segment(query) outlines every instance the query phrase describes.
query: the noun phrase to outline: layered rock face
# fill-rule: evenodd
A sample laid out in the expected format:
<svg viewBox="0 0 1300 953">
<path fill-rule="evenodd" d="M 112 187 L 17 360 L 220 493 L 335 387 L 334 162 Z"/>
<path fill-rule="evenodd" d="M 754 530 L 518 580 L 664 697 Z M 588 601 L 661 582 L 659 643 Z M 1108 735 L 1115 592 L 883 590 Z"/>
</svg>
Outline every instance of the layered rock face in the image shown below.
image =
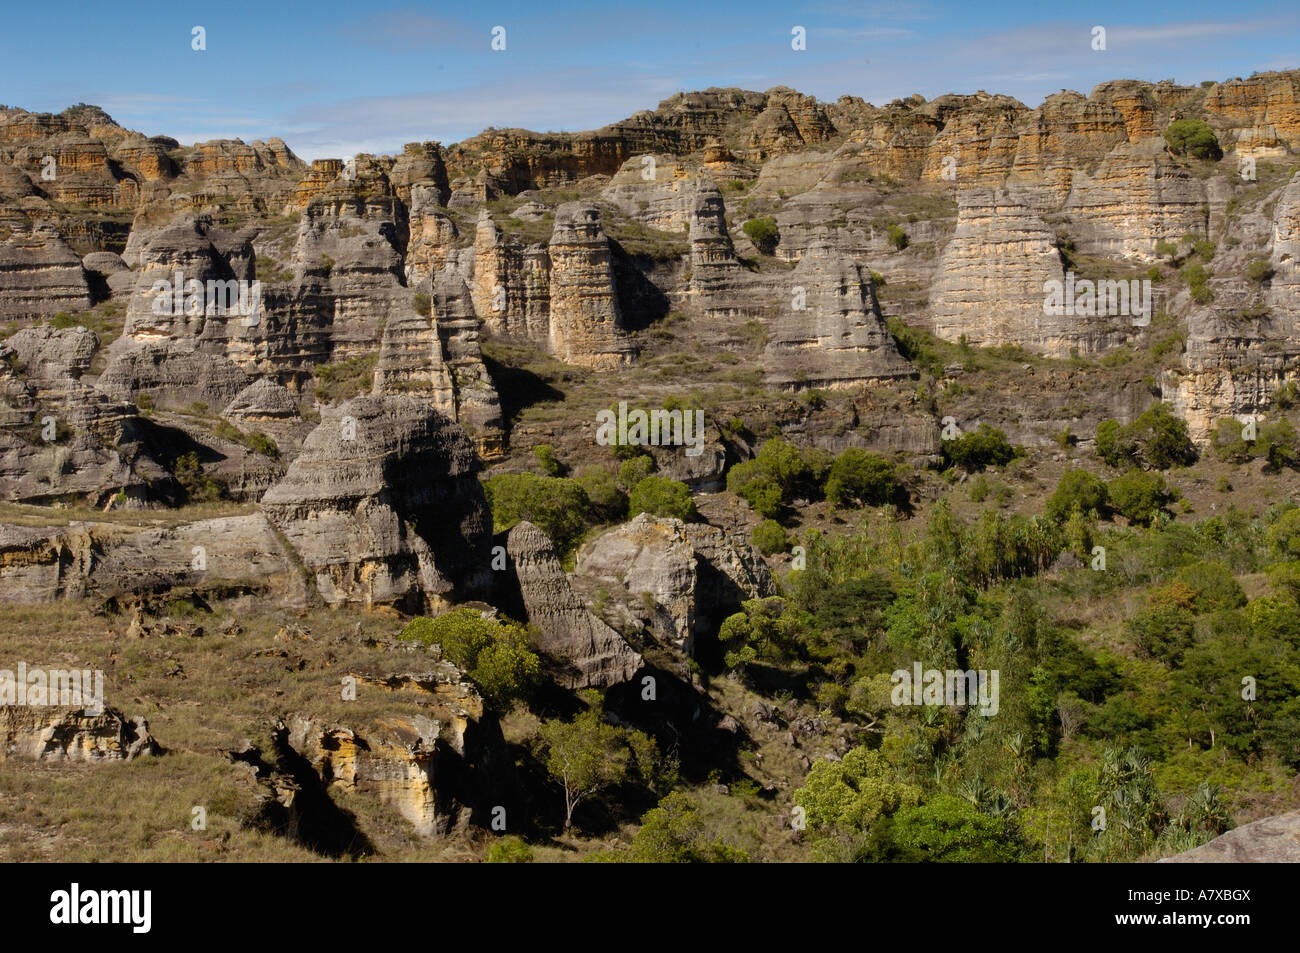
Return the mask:
<svg viewBox="0 0 1300 953">
<path fill-rule="evenodd" d="M 423 401 L 408 397 L 360 397 L 322 412 L 322 423 L 309 435 L 281 482 L 269 490 L 261 501 L 263 509 L 312 572 L 322 598 L 329 604 L 395 605 L 418 611 L 477 589 L 487 571 L 488 519 L 482 491 L 475 476 L 478 461 L 462 430 Z"/>
<path fill-rule="evenodd" d="M 480 213 L 475 233 L 473 299 L 475 311 L 490 332 L 527 340 L 549 348 L 551 339 L 551 259 L 545 245 L 507 242 L 485 208 Z"/>
<path fill-rule="evenodd" d="M 51 224 L 39 224 L 28 231 L 16 232 L 0 244 L 0 320 L 26 323 L 50 318 L 61 311 L 73 312 L 88 308 L 91 304 L 89 284 L 80 260 Z"/>
<path fill-rule="evenodd" d="M 1123 334 L 1111 318 L 1072 313 L 1045 314 L 1049 282 L 1065 283 L 1066 277 L 1054 234 L 1018 193 L 1007 190 L 973 189 L 958 194 L 958 219 L 954 237 L 942 253 L 931 292 L 930 313 L 935 335 L 954 342 L 963 337 L 974 346 L 1018 344 L 1036 352 L 1054 356 L 1068 356 L 1073 348 L 1084 354 L 1102 350 Z"/>
<path fill-rule="evenodd" d="M 1270 262 L 1274 271 L 1264 298 L 1269 311 L 1261 316 L 1228 315 L 1203 307 L 1193 312 L 1187 320 L 1186 373 L 1172 375 L 1169 385 L 1175 410 L 1187 420 L 1194 439 L 1208 440 L 1221 418 L 1269 415 L 1273 410 L 1273 394 L 1289 381 L 1299 379 L 1293 360 L 1300 355 L 1300 243 L 1300 177 L 1293 177 L 1277 196 Z"/>
<path fill-rule="evenodd" d="M 772 322 L 769 340 L 764 356 L 767 382 L 792 391 L 806 387 L 847 388 L 875 380 L 906 376 L 914 371 L 899 354 L 879 312 L 869 270 L 840 254 L 828 242 L 811 245 L 790 276 L 790 309 Z"/>
<path fill-rule="evenodd" d="M 479 341 L 479 322 L 474 314 L 468 286 L 455 271 L 443 270 L 432 282 L 431 317 L 413 314 L 391 319 L 386 326 L 374 377 L 375 394 L 401 393 L 425 395 L 436 409 L 462 424 L 473 440 L 480 455 L 487 460 L 498 459 L 504 452 L 504 429 L 498 396 L 483 361 Z"/>
<path fill-rule="evenodd" d="M 524 521 L 511 528 L 507 538 L 507 554 L 516 579 L 528 622 L 539 633 L 535 647 L 555 663 L 557 680 L 568 688 L 607 687 L 629 680 L 642 665 L 641 656 L 613 629 L 590 613 L 576 596 L 547 536 L 533 524 Z"/>
<path fill-rule="evenodd" d="M 766 563 L 747 543 L 711 526 L 640 514 L 627 524 L 602 535 L 579 551 L 575 574 L 584 594 L 592 599 L 599 590 L 615 595 L 623 619 L 644 625 L 657 640 L 693 656 L 696 637 L 714 633 L 728 614 L 738 611 L 743 600 L 774 594 L 775 587 Z"/>
<path fill-rule="evenodd" d="M 100 714 L 88 714 L 82 709 L 63 706 L 0 705 L 0 763 L 11 757 L 35 761 L 83 762 L 124 761 L 143 755 L 159 754 L 161 750 L 150 734 L 147 723 L 141 716 L 131 719 L 115 709 L 107 708 Z"/>
<path fill-rule="evenodd" d="M 556 210 L 555 227 L 548 250 L 551 261 L 549 342 L 551 352 L 562 361 L 601 370 L 608 370 L 633 361 L 634 349 L 624 330 L 615 281 L 611 248 L 600 224 L 599 208 L 589 203 L 576 202 L 563 204 Z"/>
<path fill-rule="evenodd" d="M 1102 160 L 1093 175 L 1078 171 L 1063 210 L 1075 220 L 1071 233 L 1080 252 L 1154 260 L 1157 241 L 1176 240 L 1185 234 L 1206 235 L 1209 215 L 1205 185 L 1166 154 L 1162 140 L 1149 139 L 1136 146 L 1119 145 Z"/>
<path fill-rule="evenodd" d="M 307 597 L 293 558 L 261 513 L 190 522 L 173 527 L 142 529 L 132 525 L 101 522 L 75 522 L 65 527 L 27 527 L 0 524 L 0 602 L 36 603 L 93 595 L 107 600 L 183 586 L 217 592 L 254 588 L 284 604 L 303 605 Z"/>
<path fill-rule="evenodd" d="M 499 735 L 483 724 L 483 702 L 476 689 L 449 663 L 426 672 L 376 676 L 354 675 L 358 692 L 382 692 L 399 705 L 395 712 L 362 725 L 330 725 L 306 716 L 289 718 L 284 743 L 307 762 L 325 786 L 370 795 L 397 810 L 422 837 L 447 835 L 463 809 L 468 812 L 474 786 L 467 764 L 477 773 L 490 774 L 499 755 Z"/>
</svg>

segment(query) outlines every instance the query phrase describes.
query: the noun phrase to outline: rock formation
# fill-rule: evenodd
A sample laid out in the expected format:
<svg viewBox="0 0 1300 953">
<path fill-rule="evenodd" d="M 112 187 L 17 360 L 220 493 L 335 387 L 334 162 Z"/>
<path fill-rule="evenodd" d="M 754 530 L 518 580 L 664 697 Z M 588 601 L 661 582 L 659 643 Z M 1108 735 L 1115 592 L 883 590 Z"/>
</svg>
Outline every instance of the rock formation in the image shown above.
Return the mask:
<svg viewBox="0 0 1300 953">
<path fill-rule="evenodd" d="M 529 623 L 538 633 L 535 647 L 556 664 L 556 679 L 568 688 L 596 687 L 603 688 L 627 681 L 643 665 L 640 655 L 630 647 L 619 633 L 591 614 L 576 597 L 547 536 L 534 525 L 525 521 L 517 524 L 508 534 L 506 547 Z"/>
<path fill-rule="evenodd" d="M 322 422 L 308 437 L 282 480 L 267 492 L 260 504 L 312 573 L 321 596 L 329 604 L 396 605 L 416 612 L 476 589 L 487 571 L 487 517 L 473 448 L 459 427 L 424 401 L 404 396 L 360 397 L 322 412 Z"/>
</svg>

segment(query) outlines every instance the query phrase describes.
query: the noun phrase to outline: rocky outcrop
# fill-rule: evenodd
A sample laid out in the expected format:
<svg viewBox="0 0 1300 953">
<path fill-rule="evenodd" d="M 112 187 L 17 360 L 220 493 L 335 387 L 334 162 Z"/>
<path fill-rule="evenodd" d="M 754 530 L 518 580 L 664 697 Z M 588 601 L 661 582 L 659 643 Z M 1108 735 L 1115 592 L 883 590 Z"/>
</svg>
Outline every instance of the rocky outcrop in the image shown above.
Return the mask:
<svg viewBox="0 0 1300 953">
<path fill-rule="evenodd" d="M 1173 856 L 1162 858 L 1158 863 L 1300 863 L 1300 810 L 1255 821 L 1229 831 L 1200 846 Z"/>
<path fill-rule="evenodd" d="M 941 255 L 930 297 L 930 317 L 935 335 L 953 342 L 962 339 L 975 346 L 1019 345 L 1038 353 L 1065 358 L 1075 348 L 1080 353 L 1094 353 L 1124 339 L 1124 324 L 1130 318 L 1070 313 L 1045 314 L 1049 282 L 1064 284 L 1066 277 L 1053 232 L 1018 193 L 1006 190 L 973 189 L 958 193 L 958 219 L 954 236 Z"/>
<path fill-rule="evenodd" d="M 575 572 L 583 594 L 590 599 L 612 595 L 622 617 L 643 624 L 657 640 L 693 656 L 697 638 L 712 638 L 727 615 L 737 611 L 744 600 L 773 594 L 775 590 L 771 574 L 760 556 L 746 543 L 711 526 L 642 514 L 625 525 L 603 534 L 580 550 Z"/>
<path fill-rule="evenodd" d="M 1207 232 L 1209 212 L 1204 184 L 1166 153 L 1163 139 L 1148 139 L 1136 145 L 1119 145 L 1102 160 L 1093 174 L 1077 171 L 1063 211 L 1073 219 L 1070 234 L 1079 252 L 1149 260 L 1154 260 L 1157 241 L 1175 240 L 1186 234 L 1202 236 Z"/>
<path fill-rule="evenodd" d="M 374 377 L 375 394 L 398 393 L 422 395 L 441 412 L 460 422 L 474 441 L 481 457 L 488 460 L 499 458 L 504 452 L 504 429 L 498 396 L 484 363 L 479 343 L 479 322 L 473 311 L 469 289 L 457 273 L 444 269 L 432 283 L 431 317 L 413 314 L 393 319 L 386 326 Z"/>
<path fill-rule="evenodd" d="M 490 332 L 531 341 L 544 347 L 551 343 L 551 259 L 545 246 L 507 241 L 485 208 L 480 213 L 475 233 L 473 299 L 476 312 Z"/>
<path fill-rule="evenodd" d="M 35 761 L 76 762 L 126 761 L 142 755 L 158 755 L 162 750 L 150 734 L 147 722 L 141 717 L 130 719 L 115 708 L 106 708 L 99 714 L 89 714 L 83 709 L 64 706 L 26 705 L 0 705 L 0 763 L 11 757 Z"/>
<path fill-rule="evenodd" d="M 601 227 L 599 210 L 593 203 L 571 202 L 558 207 L 549 250 L 551 263 L 549 340 L 551 353 L 562 361 L 599 370 L 609 370 L 631 362 L 635 355 L 634 347 L 625 332 L 617 294 L 610 244 Z"/>
<path fill-rule="evenodd" d="M 303 605 L 307 596 L 293 558 L 260 513 L 196 521 L 173 526 L 144 528 L 131 524 L 100 522 L 74 522 L 66 526 L 32 527 L 0 524 L 0 602 L 37 603 L 95 595 L 103 599 L 118 599 L 180 587 L 218 593 L 256 591 L 286 605 Z"/>
<path fill-rule="evenodd" d="M 517 524 L 508 534 L 506 547 L 529 623 L 537 633 L 535 648 L 546 655 L 556 666 L 555 678 L 568 688 L 594 687 L 603 688 L 629 680 L 642 664 L 641 656 L 613 629 L 591 614 L 577 598 L 548 538 L 539 528 L 525 521 Z"/>
<path fill-rule="evenodd" d="M 845 257 L 827 242 L 810 246 L 789 278 L 789 298 L 778 317 L 771 322 L 764 358 L 767 382 L 782 389 L 795 390 L 807 387 L 848 388 L 876 380 L 903 377 L 915 372 L 901 356 L 881 317 L 869 269 Z"/>
<path fill-rule="evenodd" d="M 22 366 L 26 377 L 53 380 L 68 378 L 77 379 L 88 369 L 98 348 L 98 340 L 94 332 L 80 326 L 58 329 L 48 325 L 23 328 L 0 344 L 0 355 L 7 353 L 6 349 L 10 349 Z"/>
<path fill-rule="evenodd" d="M 90 287 L 79 257 L 63 240 L 52 224 L 39 224 L 28 230 L 15 232 L 0 243 L 0 321 L 32 322 L 50 318 L 61 311 L 76 312 L 91 307 Z"/>
<path fill-rule="evenodd" d="M 393 605 L 419 612 L 479 586 L 487 573 L 488 515 L 476 474 L 477 462 L 472 445 L 458 426 L 424 402 L 409 396 L 361 397 L 322 411 L 322 423 L 310 434 L 282 480 L 268 491 L 260 503 L 272 522 L 288 540 L 313 576 L 322 598 L 329 604 Z"/>
</svg>

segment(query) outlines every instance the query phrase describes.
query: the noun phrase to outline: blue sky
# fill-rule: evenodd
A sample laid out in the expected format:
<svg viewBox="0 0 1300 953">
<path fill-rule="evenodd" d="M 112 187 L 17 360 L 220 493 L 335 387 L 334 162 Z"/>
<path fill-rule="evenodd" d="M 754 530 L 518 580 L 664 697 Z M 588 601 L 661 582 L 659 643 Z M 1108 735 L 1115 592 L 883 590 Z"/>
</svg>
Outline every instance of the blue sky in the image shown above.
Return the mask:
<svg viewBox="0 0 1300 953">
<path fill-rule="evenodd" d="M 992 4 L 911 0 L 795 4 L 752 0 L 712 4 L 678 1 L 396 3 L 324 0 L 289 5 L 265 2 L 6 3 L 6 29 L 0 39 L 0 103 L 53 112 L 79 101 L 101 105 L 126 127 L 191 142 L 212 138 L 283 138 L 303 158 L 397 151 L 404 142 L 433 139 L 449 144 L 490 126 L 573 131 L 595 128 L 654 105 L 676 91 L 728 85 L 760 90 L 784 84 L 827 101 L 851 93 L 879 105 L 899 96 L 983 90 L 1015 96 L 1032 107 L 1063 87 L 1084 92 L 1106 78 L 1173 79 L 1186 84 L 1300 66 L 1300 8 L 1292 2 L 1092 2 L 1077 5 L 1021 0 Z M 807 50 L 791 50 L 791 29 L 798 24 L 807 30 Z M 1091 49 L 1091 29 L 1098 24 L 1107 29 L 1107 50 Z M 193 26 L 206 28 L 207 51 L 191 50 Z M 506 27 L 506 51 L 491 50 L 492 28 Z"/>
</svg>

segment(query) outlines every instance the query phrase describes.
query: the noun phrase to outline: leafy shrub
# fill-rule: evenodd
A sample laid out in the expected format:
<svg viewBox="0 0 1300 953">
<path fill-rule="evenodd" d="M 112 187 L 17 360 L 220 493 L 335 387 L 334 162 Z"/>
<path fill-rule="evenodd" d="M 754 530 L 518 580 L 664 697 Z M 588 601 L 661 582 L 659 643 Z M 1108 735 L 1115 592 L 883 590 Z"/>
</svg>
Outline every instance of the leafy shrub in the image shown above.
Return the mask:
<svg viewBox="0 0 1300 953">
<path fill-rule="evenodd" d="M 1210 274 L 1200 263 L 1193 263 L 1185 267 L 1182 272 L 1183 277 L 1187 281 L 1192 300 L 1198 303 L 1204 304 L 1213 300 L 1213 294 L 1208 285 Z"/>
<path fill-rule="evenodd" d="M 767 518 L 775 518 L 781 511 L 782 505 L 798 497 L 812 499 L 818 497 L 829 466 L 824 454 L 814 450 L 803 451 L 781 438 L 773 438 L 764 443 L 755 459 L 732 466 L 727 476 L 727 489 L 745 499 L 756 513 Z"/>
<path fill-rule="evenodd" d="M 1222 158 L 1223 153 L 1216 136 L 1210 126 L 1201 120 L 1191 119 L 1181 119 L 1173 121 L 1166 130 L 1164 136 L 1172 152 L 1177 155 L 1188 155 L 1198 158 L 1217 161 Z"/>
<path fill-rule="evenodd" d="M 770 519 L 766 519 L 757 525 L 752 532 L 752 543 L 763 555 L 768 556 L 785 551 L 788 545 L 788 536 L 786 531 L 777 521 Z"/>
<path fill-rule="evenodd" d="M 620 467 L 617 481 L 625 488 L 630 490 L 655 471 L 656 463 L 653 457 L 648 454 L 642 453 L 625 460 Z"/>
<path fill-rule="evenodd" d="M 1101 479 L 1082 469 L 1070 469 L 1062 477 L 1055 491 L 1046 503 L 1045 515 L 1057 523 L 1068 519 L 1073 509 L 1077 504 L 1081 513 L 1087 515 L 1091 510 L 1100 515 L 1105 513 L 1108 500 L 1107 486 Z"/>
<path fill-rule="evenodd" d="M 581 468 L 577 473 L 575 478 L 587 495 L 596 517 L 603 522 L 610 522 L 623 519 L 627 512 L 627 497 L 619 490 L 614 477 L 610 472 L 598 466 L 591 465 Z"/>
<path fill-rule="evenodd" d="M 1259 259 L 1251 262 L 1246 269 L 1246 277 L 1251 281 L 1262 284 L 1274 276 L 1274 270 L 1270 261 L 1266 259 Z"/>
<path fill-rule="evenodd" d="M 902 227 L 896 224 L 892 224 L 888 226 L 886 236 L 888 243 L 895 249 L 900 251 L 908 247 L 910 243 L 910 239 Z"/>
<path fill-rule="evenodd" d="M 552 541 L 560 554 L 566 554 L 574 547 L 593 514 L 591 501 L 579 482 L 570 478 L 557 478 L 521 473 L 497 475 L 484 482 L 484 489 L 492 512 L 495 532 L 502 532 L 525 520 L 539 527 Z"/>
<path fill-rule="evenodd" d="M 539 468 L 544 475 L 551 477 L 559 476 L 562 468 L 555 451 L 554 447 L 548 444 L 540 444 L 534 448 L 534 456 Z"/>
<path fill-rule="evenodd" d="M 1198 614 L 1242 607 L 1248 602 L 1244 590 L 1226 566 L 1216 561 L 1202 560 L 1181 568 L 1175 577 L 1176 581 L 1189 587 L 1194 593 L 1192 609 Z"/>
<path fill-rule="evenodd" d="M 531 863 L 533 859 L 533 853 L 531 847 L 520 837 L 516 835 L 507 835 L 501 838 L 490 847 L 486 856 L 486 863 Z"/>
<path fill-rule="evenodd" d="M 779 229 L 776 220 L 769 216 L 747 220 L 742 227 L 743 232 L 748 236 L 758 250 L 764 254 L 772 254 L 779 240 Z"/>
<path fill-rule="evenodd" d="M 1004 466 L 1018 455 L 1016 448 L 1011 445 L 1004 432 L 987 424 L 981 424 L 977 430 L 943 442 L 942 452 L 946 465 L 959 467 L 969 472 L 978 472 L 990 466 Z"/>
<path fill-rule="evenodd" d="M 1098 455 L 1109 464 L 1117 468 L 1144 464 L 1157 469 L 1166 469 L 1175 465 L 1190 465 L 1197 460 L 1197 452 L 1190 438 L 1186 422 L 1175 416 L 1166 403 L 1157 402 L 1130 424 L 1122 427 L 1113 419 L 1104 420 L 1098 424 L 1096 447 Z"/>
<path fill-rule="evenodd" d="M 1108 495 L 1112 507 L 1134 523 L 1145 525 L 1152 523 L 1171 497 L 1162 476 L 1137 469 L 1133 469 L 1111 481 L 1108 486 Z"/>
<path fill-rule="evenodd" d="M 423 293 L 417 293 L 413 298 L 413 307 L 417 314 L 423 317 L 427 318 L 431 317 L 432 311 L 432 305 L 430 295 Z"/>
<path fill-rule="evenodd" d="M 847 448 L 832 462 L 825 486 L 825 498 L 835 506 L 854 505 L 882 505 L 895 499 L 901 488 L 896 477 L 895 468 L 882 457 L 857 448 Z"/>
<path fill-rule="evenodd" d="M 651 475 L 641 480 L 632 490 L 629 496 L 629 516 L 635 516 L 643 512 L 662 517 L 670 517 L 686 521 L 694 520 L 696 512 L 689 488 L 683 483 L 669 478 Z"/>
<path fill-rule="evenodd" d="M 221 499 L 225 495 L 226 487 L 220 482 L 205 473 L 196 452 L 190 451 L 177 458 L 172 465 L 172 474 L 183 490 L 188 502 L 209 502 Z"/>
<path fill-rule="evenodd" d="M 400 639 L 417 641 L 427 646 L 436 643 L 441 646 L 443 657 L 459 668 L 478 685 L 486 701 L 498 708 L 506 707 L 512 701 L 526 698 L 538 681 L 541 673 L 540 660 L 528 647 L 527 632 L 517 624 L 484 617 L 480 612 L 469 608 L 457 608 L 436 617 L 416 617 L 407 624 L 399 635 Z"/>
</svg>

